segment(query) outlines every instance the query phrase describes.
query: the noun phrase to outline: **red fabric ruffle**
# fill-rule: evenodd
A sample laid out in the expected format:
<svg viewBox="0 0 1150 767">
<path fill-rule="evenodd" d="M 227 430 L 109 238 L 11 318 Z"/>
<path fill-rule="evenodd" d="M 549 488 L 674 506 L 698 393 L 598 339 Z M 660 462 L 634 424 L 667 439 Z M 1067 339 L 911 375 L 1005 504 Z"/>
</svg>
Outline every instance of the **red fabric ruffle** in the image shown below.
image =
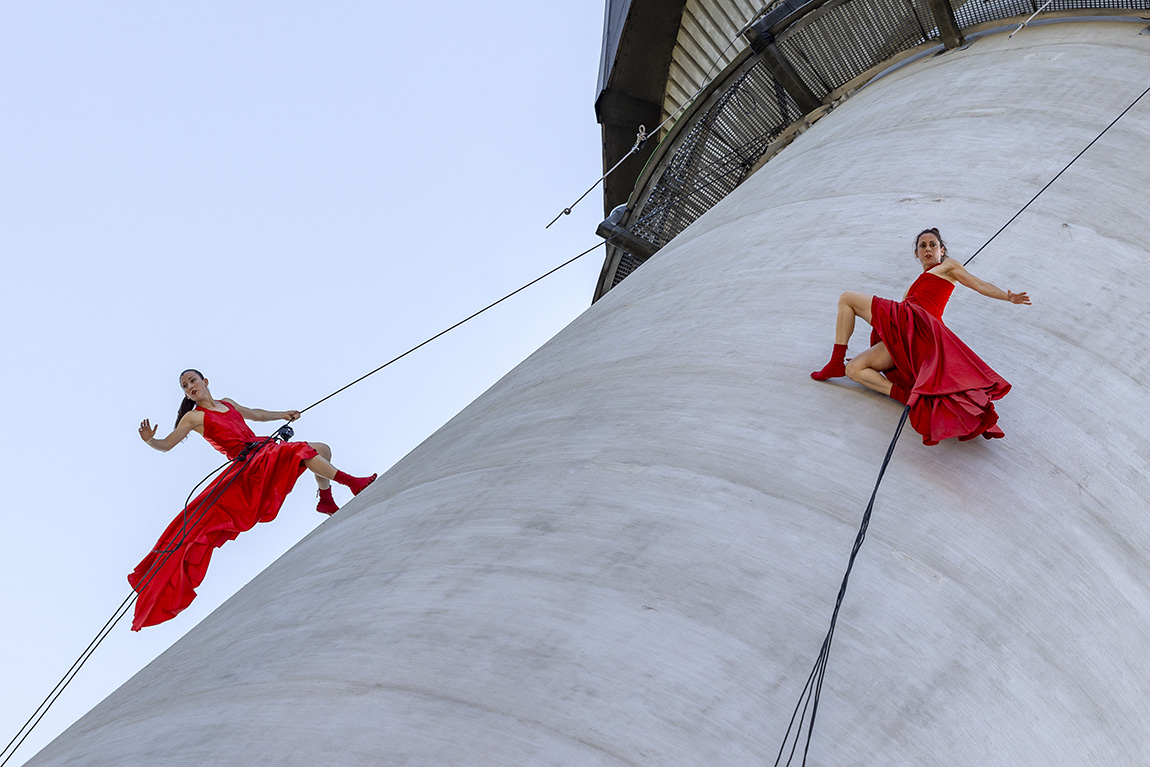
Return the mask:
<svg viewBox="0 0 1150 767">
<path fill-rule="evenodd" d="M 188 606 L 196 596 L 195 590 L 203 580 L 214 550 L 260 522 L 273 521 L 304 468 L 304 462 L 318 454 L 305 442 L 279 443 L 272 441 L 244 460 L 233 462 L 170 523 L 153 550 L 127 578 L 138 596 L 132 627 L 134 631 L 169 620 Z M 212 437 L 211 444 L 232 443 L 254 436 L 236 410 L 224 413 L 206 412 L 205 433 Z"/>
<path fill-rule="evenodd" d="M 968 440 L 981 435 L 986 439 L 1003 437 L 993 403 L 1008 392 L 1011 386 L 957 337 L 942 321 L 912 301 L 897 302 L 875 296 L 871 303 L 872 326 L 894 360 L 895 368 L 883 372 L 892 382 L 911 392 L 909 400 L 911 425 L 923 438 L 924 445 L 934 445 L 947 438 Z"/>
</svg>

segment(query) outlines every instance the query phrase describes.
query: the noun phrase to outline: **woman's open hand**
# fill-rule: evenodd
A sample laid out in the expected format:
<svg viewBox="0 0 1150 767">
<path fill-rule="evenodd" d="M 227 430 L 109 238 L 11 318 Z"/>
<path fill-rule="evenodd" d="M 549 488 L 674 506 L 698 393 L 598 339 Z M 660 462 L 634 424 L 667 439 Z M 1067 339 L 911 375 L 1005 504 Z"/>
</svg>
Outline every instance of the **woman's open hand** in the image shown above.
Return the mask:
<svg viewBox="0 0 1150 767">
<path fill-rule="evenodd" d="M 1008 290 L 1007 293 L 1007 300 L 1013 304 L 1030 305 L 1031 302 L 1026 292 L 1014 293 Z"/>
<path fill-rule="evenodd" d="M 158 427 L 151 425 L 148 419 L 144 419 L 141 423 L 139 429 L 139 433 L 141 438 L 145 443 L 149 443 L 155 437 Z"/>
</svg>

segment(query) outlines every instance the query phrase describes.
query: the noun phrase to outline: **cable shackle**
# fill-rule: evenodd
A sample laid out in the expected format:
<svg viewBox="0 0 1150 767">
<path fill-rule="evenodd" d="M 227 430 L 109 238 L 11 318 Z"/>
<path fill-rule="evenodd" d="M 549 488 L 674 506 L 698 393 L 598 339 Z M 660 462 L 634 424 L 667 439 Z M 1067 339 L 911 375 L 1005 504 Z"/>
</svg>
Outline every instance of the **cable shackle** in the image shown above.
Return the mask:
<svg viewBox="0 0 1150 767">
<path fill-rule="evenodd" d="M 640 124 L 632 148 L 609 170 L 605 173 L 575 201 L 569 207 L 565 208 L 546 225 L 545 229 L 549 228 L 564 215 L 570 215 L 572 209 L 602 182 L 619 168 L 629 157 L 642 149 L 646 142 L 648 135 L 644 125 Z"/>
</svg>

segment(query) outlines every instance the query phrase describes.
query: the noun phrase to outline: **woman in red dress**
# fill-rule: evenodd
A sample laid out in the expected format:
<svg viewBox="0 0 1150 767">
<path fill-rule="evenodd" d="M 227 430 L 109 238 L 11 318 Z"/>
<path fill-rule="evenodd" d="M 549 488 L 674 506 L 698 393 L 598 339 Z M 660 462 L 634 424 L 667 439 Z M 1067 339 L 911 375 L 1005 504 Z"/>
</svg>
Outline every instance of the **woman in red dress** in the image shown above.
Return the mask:
<svg viewBox="0 0 1150 767">
<path fill-rule="evenodd" d="M 817 381 L 844 375 L 870 389 L 911 406 L 910 422 L 928 446 L 950 437 L 966 440 L 981 435 L 987 439 L 1004 436 L 992 403 L 1009 392 L 1011 386 L 973 352 L 942 321 L 943 311 L 956 282 L 985 296 L 1022 305 L 1030 305 L 1028 294 L 1008 292 L 971 274 L 961 263 L 947 257 L 944 243 L 937 229 L 926 229 L 915 238 L 915 255 L 924 270 L 901 302 L 856 292 L 845 292 L 839 297 L 835 344 L 831 359 L 823 369 L 810 374 Z M 871 347 L 848 362 L 844 356 L 858 316 L 872 326 Z"/>
<path fill-rule="evenodd" d="M 156 439 L 156 428 L 146 418 L 139 427 L 140 437 L 150 446 L 165 453 L 195 430 L 231 461 L 223 472 L 172 521 L 152 551 L 128 578 L 137 593 L 133 630 L 166 621 L 187 607 L 195 597 L 195 588 L 203 581 L 213 550 L 259 523 L 274 520 L 286 497 L 305 468 L 313 472 L 320 487 L 317 511 L 330 515 L 338 510 L 331 493 L 331 481 L 340 482 L 357 495 L 377 477 L 351 477 L 330 464 L 331 449 L 323 443 L 283 442 L 258 438 L 244 421 L 296 420 L 301 414 L 297 411 L 271 411 L 247 408 L 227 398 L 214 399 L 201 372 L 187 369 L 179 376 L 184 395 L 174 429 L 167 437 Z"/>
</svg>

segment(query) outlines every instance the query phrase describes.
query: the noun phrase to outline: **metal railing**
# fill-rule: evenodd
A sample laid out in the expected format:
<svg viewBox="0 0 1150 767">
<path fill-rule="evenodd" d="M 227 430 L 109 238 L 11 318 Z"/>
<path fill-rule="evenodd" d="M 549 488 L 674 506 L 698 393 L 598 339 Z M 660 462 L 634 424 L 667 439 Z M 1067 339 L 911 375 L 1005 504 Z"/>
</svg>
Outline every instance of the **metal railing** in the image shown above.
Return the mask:
<svg viewBox="0 0 1150 767">
<path fill-rule="evenodd" d="M 665 136 L 636 183 L 619 226 L 656 252 L 712 207 L 839 100 L 901 60 L 936 47 L 953 48 L 965 43 L 964 35 L 998 27 L 1027 18 L 1041 8 L 1029 0 L 815 0 L 804 4 L 796 0 L 783 0 L 760 19 L 745 33 L 751 44 L 706 87 Z M 1053 0 L 1038 17 L 1135 16 L 1150 10 L 1150 0 Z M 595 300 L 619 283 L 646 259 L 610 244 Z"/>
</svg>

